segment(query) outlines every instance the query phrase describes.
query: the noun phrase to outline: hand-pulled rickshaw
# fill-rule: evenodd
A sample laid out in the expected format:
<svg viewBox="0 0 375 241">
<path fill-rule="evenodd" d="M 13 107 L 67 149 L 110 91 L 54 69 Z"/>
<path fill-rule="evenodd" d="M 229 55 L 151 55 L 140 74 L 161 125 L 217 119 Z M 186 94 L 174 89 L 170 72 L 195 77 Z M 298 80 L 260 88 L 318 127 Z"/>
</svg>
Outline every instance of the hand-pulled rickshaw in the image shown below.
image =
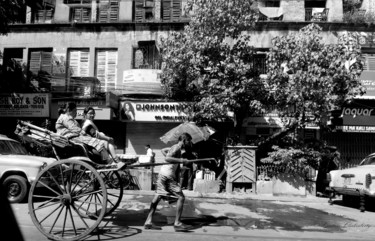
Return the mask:
<svg viewBox="0 0 375 241">
<path fill-rule="evenodd" d="M 56 158 L 56 162 L 43 167 L 30 188 L 28 200 L 29 213 L 34 224 L 40 232 L 48 238 L 54 240 L 81 240 L 97 229 L 104 217 L 110 215 L 120 204 L 123 194 L 123 183 L 119 173 L 120 169 L 148 166 L 164 165 L 169 163 L 141 164 L 135 165 L 124 159 L 122 160 L 125 165 L 119 169 L 116 165 L 110 165 L 101 163 L 101 156 L 93 149 L 83 143 L 74 142 L 51 131 L 34 125 L 24 121 L 19 121 L 16 132 L 24 141 L 35 143 L 42 146 L 50 146 Z M 209 158 L 192 160 L 190 162 L 203 161 L 210 161 L 215 159 Z"/>
</svg>

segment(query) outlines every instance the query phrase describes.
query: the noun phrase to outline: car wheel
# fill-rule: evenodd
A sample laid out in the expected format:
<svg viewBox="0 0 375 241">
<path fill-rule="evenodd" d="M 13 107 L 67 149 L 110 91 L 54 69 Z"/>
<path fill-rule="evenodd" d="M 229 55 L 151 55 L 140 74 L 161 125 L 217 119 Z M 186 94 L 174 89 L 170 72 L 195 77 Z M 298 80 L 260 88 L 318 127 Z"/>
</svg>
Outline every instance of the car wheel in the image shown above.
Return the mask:
<svg viewBox="0 0 375 241">
<path fill-rule="evenodd" d="M 26 178 L 17 175 L 13 175 L 8 177 L 4 180 L 3 185 L 4 186 L 7 193 L 7 196 L 10 203 L 18 203 L 23 201 L 27 195 L 28 189 L 28 183 L 26 179 Z"/>
</svg>

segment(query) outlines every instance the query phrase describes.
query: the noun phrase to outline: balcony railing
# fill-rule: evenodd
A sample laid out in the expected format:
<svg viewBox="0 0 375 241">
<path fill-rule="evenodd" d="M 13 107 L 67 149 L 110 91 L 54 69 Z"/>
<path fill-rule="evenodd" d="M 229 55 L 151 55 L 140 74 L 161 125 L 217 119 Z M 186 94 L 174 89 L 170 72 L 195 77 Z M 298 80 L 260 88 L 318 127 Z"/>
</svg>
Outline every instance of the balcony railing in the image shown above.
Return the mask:
<svg viewBox="0 0 375 241">
<path fill-rule="evenodd" d="M 324 8 L 323 10 L 319 8 L 305 8 L 305 21 L 316 21 L 325 22 L 328 20 L 328 16 L 329 10 L 328 8 Z"/>
</svg>

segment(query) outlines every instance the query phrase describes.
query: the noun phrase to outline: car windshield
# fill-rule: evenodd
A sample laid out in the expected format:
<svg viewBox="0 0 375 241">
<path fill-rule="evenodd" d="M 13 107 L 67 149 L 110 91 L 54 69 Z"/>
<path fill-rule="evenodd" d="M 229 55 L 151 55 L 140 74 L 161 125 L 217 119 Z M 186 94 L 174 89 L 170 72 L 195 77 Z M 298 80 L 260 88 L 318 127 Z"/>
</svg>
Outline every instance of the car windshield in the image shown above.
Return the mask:
<svg viewBox="0 0 375 241">
<path fill-rule="evenodd" d="M 372 157 L 367 157 L 362 161 L 360 165 L 374 165 L 375 163 L 375 156 L 370 156 Z"/>
<path fill-rule="evenodd" d="M 0 154 L 5 155 L 13 154 L 14 155 L 28 155 L 28 153 L 26 149 L 19 143 L 14 141 L 4 140 L 0 140 Z"/>
</svg>

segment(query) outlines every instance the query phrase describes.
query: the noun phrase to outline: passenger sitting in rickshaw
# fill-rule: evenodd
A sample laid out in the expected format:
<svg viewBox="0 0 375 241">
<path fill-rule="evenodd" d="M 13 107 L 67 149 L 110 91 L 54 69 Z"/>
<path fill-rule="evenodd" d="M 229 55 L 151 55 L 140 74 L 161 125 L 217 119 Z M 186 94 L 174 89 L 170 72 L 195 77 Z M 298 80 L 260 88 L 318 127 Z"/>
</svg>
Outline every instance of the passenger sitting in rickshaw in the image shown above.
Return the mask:
<svg viewBox="0 0 375 241">
<path fill-rule="evenodd" d="M 75 103 L 71 102 L 66 105 L 65 112 L 61 114 L 56 122 L 56 129 L 57 133 L 71 140 L 81 142 L 86 144 L 96 149 L 102 156 L 104 160 L 108 164 L 116 164 L 117 168 L 121 168 L 124 163 L 120 162 L 114 151 L 114 149 L 110 149 L 108 141 L 92 137 L 84 132 L 80 126 L 80 124 L 75 119 L 77 115 L 77 108 Z"/>
</svg>

